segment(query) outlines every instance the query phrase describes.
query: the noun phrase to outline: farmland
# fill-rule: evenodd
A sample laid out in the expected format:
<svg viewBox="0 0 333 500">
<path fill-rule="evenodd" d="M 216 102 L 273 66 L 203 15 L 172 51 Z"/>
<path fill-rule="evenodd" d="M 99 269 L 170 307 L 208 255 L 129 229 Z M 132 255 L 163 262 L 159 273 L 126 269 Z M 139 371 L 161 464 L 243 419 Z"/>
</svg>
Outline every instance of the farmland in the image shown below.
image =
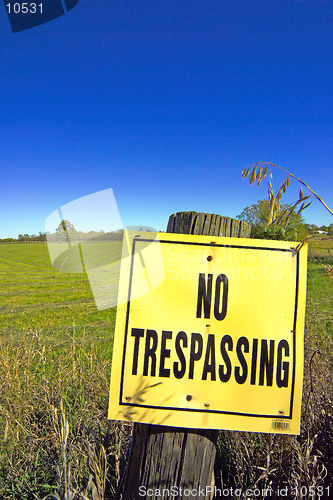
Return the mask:
<svg viewBox="0 0 333 500">
<path fill-rule="evenodd" d="M 12 333 L 19 332 L 28 328 L 43 328 L 50 332 L 59 330 L 64 326 L 73 324 L 73 322 L 78 326 L 84 325 L 102 328 L 104 323 L 114 320 L 115 311 L 97 311 L 87 275 L 82 273 L 69 273 L 64 265 L 62 272 L 55 271 L 51 265 L 47 245 L 42 243 L 34 244 L 10 244 L 0 245 L 1 287 L 0 295 L 1 299 L 0 319 L 1 329 Z"/>
<path fill-rule="evenodd" d="M 84 419 L 84 423 L 100 424 L 102 418 L 106 422 L 106 415 L 113 333 L 115 322 L 115 309 L 97 310 L 87 275 L 80 273 L 56 272 L 51 265 L 47 245 L 43 243 L 29 244 L 13 244 L 0 244 L 0 362 L 2 367 L 1 378 L 2 393 L 0 397 L 0 426 L 4 448 L 0 453 L 0 498 L 41 498 L 55 489 L 56 483 L 53 467 L 45 464 L 55 460 L 48 455 L 58 452 L 61 446 L 59 439 L 58 416 L 60 398 L 65 401 L 66 410 L 70 410 L 71 428 L 79 429 Z M 35 468 L 30 466 L 32 454 L 34 458 Z M 84 467 L 82 459 L 77 467 Z M 38 496 L 33 496 L 33 492 L 38 492 Z M 61 481 L 61 473 L 57 480 Z"/>
<path fill-rule="evenodd" d="M 309 241 L 309 258 L 312 259 L 314 258 L 319 259 L 333 260 L 333 237 L 325 235 L 313 235 Z"/>
<path fill-rule="evenodd" d="M 63 498 L 65 476 L 71 463 L 70 482 L 72 489 L 92 499 L 88 480 L 100 458 L 100 446 L 102 442 L 109 458 L 103 473 L 106 479 L 105 498 L 113 499 L 120 476 L 131 430 L 130 426 L 116 422 L 108 424 L 107 410 L 113 334 L 115 322 L 115 309 L 97 310 L 86 273 L 73 272 L 74 266 L 68 266 L 70 258 L 58 273 L 51 265 L 47 245 L 43 243 L 29 244 L 0 244 L 0 361 L 1 365 L 0 424 L 0 499 L 40 499 L 56 491 Z M 333 330 L 333 282 L 322 263 L 333 264 L 333 238 L 319 237 L 309 245 L 308 286 L 305 341 L 305 369 L 301 437 L 231 432 L 222 432 L 219 439 L 215 474 L 217 484 L 243 488 L 257 484 L 261 487 L 287 484 L 290 490 L 301 485 L 330 488 L 333 469 L 332 450 L 333 424 L 332 420 Z M 60 426 L 61 418 L 67 418 L 69 428 L 66 443 Z"/>
</svg>

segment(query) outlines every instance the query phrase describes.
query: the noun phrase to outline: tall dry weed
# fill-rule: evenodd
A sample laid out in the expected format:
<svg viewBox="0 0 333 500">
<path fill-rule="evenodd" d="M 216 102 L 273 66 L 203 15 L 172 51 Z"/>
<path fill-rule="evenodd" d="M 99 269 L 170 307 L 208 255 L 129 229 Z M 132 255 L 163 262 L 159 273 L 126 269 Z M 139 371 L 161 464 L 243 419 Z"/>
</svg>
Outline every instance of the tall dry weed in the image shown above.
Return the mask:
<svg viewBox="0 0 333 500">
<path fill-rule="evenodd" d="M 119 473 L 131 428 L 127 426 L 120 429 L 118 424 L 108 423 L 107 414 L 110 368 L 110 361 L 99 353 L 96 344 L 82 335 L 82 330 L 73 328 L 56 343 L 50 341 L 42 331 L 30 330 L 22 337 L 0 339 L 0 387 L 0 429 L 3 429 L 0 445 L 0 497 L 8 500 L 54 498 L 65 500 L 88 499 L 101 500 L 115 493 Z M 92 432 L 97 427 L 98 433 Z"/>
</svg>

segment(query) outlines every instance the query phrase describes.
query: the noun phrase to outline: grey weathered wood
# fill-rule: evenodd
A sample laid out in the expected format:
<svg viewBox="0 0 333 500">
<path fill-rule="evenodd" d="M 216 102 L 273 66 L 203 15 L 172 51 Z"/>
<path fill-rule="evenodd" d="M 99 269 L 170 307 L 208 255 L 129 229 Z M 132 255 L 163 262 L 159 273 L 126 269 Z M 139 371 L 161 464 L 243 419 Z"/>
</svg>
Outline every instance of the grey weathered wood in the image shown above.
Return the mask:
<svg viewBox="0 0 333 500">
<path fill-rule="evenodd" d="M 186 488 L 194 489 L 203 488 L 205 484 L 211 485 L 216 450 L 215 448 L 218 432 L 213 430 L 203 430 L 187 429 L 136 423 L 134 427 L 133 439 L 123 498 L 127 500 L 138 500 L 142 498 L 156 500 L 163 496 L 154 494 L 139 496 L 139 487 L 143 486 L 147 489 L 170 489 L 177 486 L 179 493 Z M 181 494 L 171 498 L 185 498 Z M 210 498 L 200 495 L 201 499 Z"/>
<path fill-rule="evenodd" d="M 239 237 L 246 238 L 250 237 L 251 226 L 245 222 L 239 220 L 221 216 L 221 215 L 192 212 L 180 212 L 171 215 L 168 222 L 167 231 L 169 233 L 196 234 L 230 237 Z"/>
<path fill-rule="evenodd" d="M 201 430 L 135 423 L 134 427 L 133 438 L 124 485 L 123 496 L 124 500 L 156 500 L 164 497 L 155 494 L 139 495 L 139 486 L 144 487 L 146 492 L 151 489 L 150 493 L 156 490 L 170 489 L 173 485 L 180 494 L 171 498 L 177 499 L 190 498 L 180 493 L 181 489 L 201 489 L 211 485 L 212 481 L 218 432 L 214 430 Z M 186 234 L 201 234 L 215 236 L 250 237 L 251 227 L 245 222 L 218 215 L 193 212 L 179 212 L 170 216 L 166 232 Z M 209 500 L 210 495 L 205 496 L 201 494 L 196 497 L 190 496 L 202 500 Z"/>
</svg>

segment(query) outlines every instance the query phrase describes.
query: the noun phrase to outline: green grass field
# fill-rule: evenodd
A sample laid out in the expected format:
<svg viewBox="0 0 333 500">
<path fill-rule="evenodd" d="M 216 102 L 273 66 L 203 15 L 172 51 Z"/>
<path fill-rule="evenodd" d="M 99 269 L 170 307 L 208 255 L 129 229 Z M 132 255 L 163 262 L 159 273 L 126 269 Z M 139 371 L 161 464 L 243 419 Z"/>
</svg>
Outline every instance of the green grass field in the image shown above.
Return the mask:
<svg viewBox="0 0 333 500">
<path fill-rule="evenodd" d="M 61 468 L 57 469 L 62 446 L 58 415 L 62 399 L 69 419 L 70 438 L 81 436 L 84 426 L 105 428 L 107 411 L 112 347 L 116 313 L 115 308 L 97 311 L 87 274 L 69 272 L 77 263 L 69 256 L 60 272 L 54 270 L 51 264 L 47 245 L 43 243 L 29 244 L 13 244 L 0 244 L 0 364 L 2 368 L 0 378 L 2 391 L 0 397 L 0 499 L 41 499 L 47 494 L 55 491 L 64 478 Z M 89 478 L 89 471 L 83 457 L 83 450 L 71 460 L 76 477 Z"/>
<path fill-rule="evenodd" d="M 42 243 L 30 244 L 13 244 L 0 244 L 0 337 L 20 338 L 20 335 L 30 329 L 41 330 L 50 342 L 58 342 L 66 340 L 65 332 L 72 332 L 74 327 L 78 333 L 85 329 L 86 338 L 93 338 L 105 348 L 107 344 L 111 345 L 115 321 L 115 309 L 97 310 L 87 275 L 82 273 L 68 273 L 69 267 L 65 268 L 60 272 L 54 270 L 50 261 L 47 245 Z M 108 355 L 112 351 L 107 349 Z"/>
<path fill-rule="evenodd" d="M 309 241 L 309 250 L 308 254 L 310 259 L 316 258 L 319 259 L 324 259 L 333 260 L 333 237 L 326 235 L 314 235 Z"/>
<path fill-rule="evenodd" d="M 86 273 L 56 272 L 51 265 L 46 244 L 1 244 L 0 247 L 0 480 L 0 500 L 42 500 L 46 495 L 57 492 L 59 500 L 66 500 L 65 477 L 71 464 L 70 483 L 74 499 L 92 498 L 92 490 L 88 486 L 88 480 L 98 469 L 105 480 L 105 496 L 95 494 L 94 499 L 113 499 L 120 476 L 131 427 L 117 422 L 112 423 L 108 433 L 107 411 L 113 336 L 115 321 L 115 309 L 97 310 Z M 220 437 L 215 471 L 216 477 L 228 482 L 228 486 L 251 487 L 256 482 L 263 486 L 272 481 L 276 484 L 300 485 L 330 487 L 333 473 L 333 393 L 332 386 L 333 364 L 333 280 L 328 276 L 318 249 L 328 257 L 333 239 L 321 238 L 311 244 L 310 251 L 318 252 L 308 265 L 306 325 L 305 332 L 305 368 L 301 436 L 297 438 L 247 433 L 223 432 Z M 60 424 L 66 418 L 69 425 L 68 435 L 65 443 L 63 428 Z M 107 458 L 107 464 L 102 471 L 101 446 L 102 442 Z M 319 467 L 321 463 L 327 468 L 326 478 Z M 72 269 L 69 258 L 66 262 L 68 272 Z M 64 406 L 61 412 L 61 400 Z"/>
</svg>

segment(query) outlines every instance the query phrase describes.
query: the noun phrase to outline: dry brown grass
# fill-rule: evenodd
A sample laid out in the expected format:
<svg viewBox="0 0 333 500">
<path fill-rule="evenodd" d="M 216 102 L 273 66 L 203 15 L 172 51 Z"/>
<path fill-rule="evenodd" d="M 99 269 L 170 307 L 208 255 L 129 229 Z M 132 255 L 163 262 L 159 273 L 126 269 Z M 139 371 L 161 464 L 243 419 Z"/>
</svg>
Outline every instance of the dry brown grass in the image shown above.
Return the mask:
<svg viewBox="0 0 333 500">
<path fill-rule="evenodd" d="M 96 500 L 104 500 L 106 494 L 114 496 L 121 471 L 123 459 L 131 429 L 116 422 L 108 423 L 107 415 L 110 369 L 110 360 L 103 358 L 93 343 L 83 345 L 81 331 L 66 336 L 66 347 L 63 340 L 60 346 L 49 343 L 40 331 L 31 330 L 21 339 L 1 339 L 0 345 L 1 385 L 0 410 L 0 425 L 3 430 L 1 447 L 0 488 L 0 499 L 41 499 L 45 497 L 67 500 L 92 498 Z"/>
<path fill-rule="evenodd" d="M 333 286 L 331 280 L 323 272 L 321 263 L 314 263 L 309 266 L 308 281 L 308 300 L 305 335 L 305 356 L 303 390 L 301 426 L 301 436 L 291 436 L 235 432 L 222 432 L 219 437 L 217 458 L 215 470 L 216 483 L 219 488 L 238 488 L 244 492 L 248 488 L 263 490 L 271 488 L 272 494 L 266 497 L 279 500 L 283 498 L 305 500 L 321 498 L 327 500 L 333 496 L 333 376 L 333 319 L 332 298 Z M 278 492 L 283 487 L 285 495 L 281 496 Z M 257 498 L 264 498 L 261 493 Z"/>
<path fill-rule="evenodd" d="M 44 498 L 60 500 L 115 500 L 121 479 L 131 434 L 131 425 L 107 420 L 110 368 L 110 356 L 100 351 L 94 340 L 84 335 L 84 329 L 72 327 L 56 340 L 48 338 L 44 331 L 30 330 L 20 337 L 0 338 L 0 430 L 0 498 L 6 500 L 40 500 Z M 301 436 L 289 436 L 239 432 L 220 432 L 215 472 L 217 488 L 241 488 L 243 492 L 248 488 L 271 489 L 276 493 L 269 498 L 281 499 L 277 491 L 287 487 L 288 495 L 282 498 L 310 500 L 313 487 L 317 493 L 323 491 L 322 499 L 329 499 L 326 488 L 332 488 L 333 466 L 333 351 L 332 280 L 324 274 L 322 264 L 316 263 L 310 267 L 308 279 L 308 304 L 305 343 L 305 364 L 301 432 Z"/>
</svg>

